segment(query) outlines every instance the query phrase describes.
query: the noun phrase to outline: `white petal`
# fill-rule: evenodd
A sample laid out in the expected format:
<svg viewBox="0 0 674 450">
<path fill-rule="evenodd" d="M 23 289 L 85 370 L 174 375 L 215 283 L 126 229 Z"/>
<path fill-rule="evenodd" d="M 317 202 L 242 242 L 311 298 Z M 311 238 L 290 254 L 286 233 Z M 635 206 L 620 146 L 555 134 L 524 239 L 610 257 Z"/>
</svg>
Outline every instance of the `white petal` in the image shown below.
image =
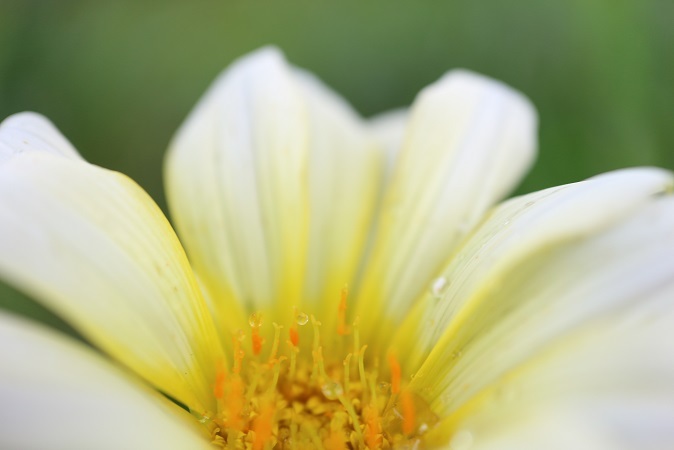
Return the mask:
<svg viewBox="0 0 674 450">
<path fill-rule="evenodd" d="M 592 178 L 586 181 L 552 188 L 509 200 L 496 208 L 487 219 L 466 241 L 440 272 L 435 283 L 443 282 L 442 290 L 436 290 L 430 282 L 426 292 L 396 337 L 396 348 L 406 355 L 406 365 L 410 371 L 416 371 L 426 357 L 448 331 L 448 327 L 457 327 L 464 316 L 473 312 L 473 304 L 484 304 L 487 309 L 494 300 L 489 296 L 498 291 L 504 280 L 513 279 L 513 274 L 521 273 L 520 266 L 547 254 L 554 255 L 553 250 L 562 249 L 569 244 L 594 235 L 623 220 L 646 203 L 652 201 L 652 197 L 671 188 L 673 183 L 671 174 L 662 170 L 645 168 L 616 171 Z M 507 304 L 519 301 L 519 298 L 511 298 Z M 450 355 L 455 350 L 447 350 Z"/>
<path fill-rule="evenodd" d="M 206 432 L 196 427 L 196 420 L 183 410 L 141 384 L 84 346 L 47 329 L 0 312 L 0 423 L 0 449 L 51 449 L 55 450 L 116 449 L 212 449 Z"/>
<path fill-rule="evenodd" d="M 579 374 L 561 372 L 561 363 L 543 374 L 556 373 L 561 378 L 542 387 L 531 399 L 541 400 L 545 391 L 569 386 L 568 394 L 593 395 L 614 379 L 616 392 L 628 392 L 628 382 L 636 382 L 635 386 L 647 386 L 648 375 L 662 375 L 643 362 L 643 372 L 626 379 L 621 378 L 641 355 L 632 360 L 624 355 L 628 346 L 614 337 L 623 331 L 640 343 L 641 354 L 658 345 L 656 337 L 644 334 L 642 326 L 629 335 L 629 326 L 656 311 L 674 316 L 674 266 L 670 263 L 674 258 L 674 198 L 653 196 L 671 187 L 671 178 L 664 172 L 631 171 L 601 177 L 587 182 L 514 200 L 504 205 L 480 228 L 457 256 L 450 286 L 441 298 L 435 299 L 418 328 L 434 328 L 430 333 L 420 331 L 422 345 L 429 343 L 429 336 L 440 332 L 441 336 L 412 381 L 411 387 L 420 391 L 430 401 L 432 409 L 447 421 L 439 428 L 450 433 L 468 417 L 479 417 L 494 408 L 496 395 L 509 396 L 508 390 L 499 386 L 506 377 L 519 377 L 548 353 L 553 353 L 555 358 L 566 351 L 585 372 Z M 537 380 L 533 377 L 518 385 L 517 392 L 534 390 Z M 520 395 L 511 406 L 511 416 L 525 407 Z M 602 350 L 588 356 L 577 350 L 602 344 Z M 612 333 L 610 340 L 597 331 L 605 328 Z M 621 188 L 608 196 L 606 187 Z M 407 340 L 416 341 L 416 336 L 406 335 Z"/>
<path fill-rule="evenodd" d="M 292 314 L 294 306 L 306 301 L 309 309 L 328 308 L 325 297 L 338 299 L 340 287 L 350 282 L 356 269 L 378 192 L 381 154 L 350 107 L 313 77 L 290 67 L 276 50 L 264 49 L 237 61 L 220 77 L 194 110 L 173 141 L 166 165 L 168 198 L 175 221 L 197 272 L 211 293 L 215 309 L 230 328 L 245 326 L 246 314 L 256 310 L 274 312 L 274 319 L 281 322 Z"/>
<path fill-rule="evenodd" d="M 383 308 L 392 324 L 398 324 L 463 236 L 481 219 L 486 210 L 507 193 L 518 181 L 534 157 L 536 141 L 536 115 L 532 106 L 522 95 L 495 81 L 464 71 L 453 71 L 423 91 L 413 105 L 402 150 L 397 160 L 389 190 L 386 194 L 377 231 L 373 255 L 366 265 L 364 283 L 358 294 L 363 333 L 389 333 L 380 315 L 369 312 Z"/>
<path fill-rule="evenodd" d="M 305 291 L 306 310 L 310 312 L 317 312 L 327 330 L 331 329 L 342 287 L 352 283 L 359 264 L 380 189 L 383 152 L 370 137 L 360 118 L 350 106 L 313 76 L 305 72 L 296 71 L 296 80 L 303 94 L 308 107 L 310 120 L 309 191 L 310 228 Z"/>
<path fill-rule="evenodd" d="M 18 152 L 0 164 L 0 276 L 61 316 L 93 343 L 165 392 L 193 408 L 208 408 L 212 400 L 211 384 L 216 374 L 216 360 L 222 357 L 214 327 L 179 242 L 159 209 L 137 185 L 122 175 L 98 168 L 83 161 L 55 155 L 56 151 L 41 151 L 45 140 L 36 151 Z M 43 119 L 33 123 L 36 129 L 41 129 Z M 52 129 L 41 134 L 46 137 Z"/>
<path fill-rule="evenodd" d="M 437 429 L 459 429 L 454 435 L 470 433 L 474 444 L 470 449 L 564 449 L 569 448 L 619 450 L 639 449 L 664 450 L 674 448 L 674 319 L 674 281 L 671 277 L 663 285 L 647 290 L 632 307 L 615 310 L 611 315 L 580 328 L 525 364 L 505 376 L 456 414 L 452 424 L 442 423 Z"/>
<path fill-rule="evenodd" d="M 386 176 L 387 180 L 392 174 L 394 167 L 403 144 L 403 140 L 405 136 L 406 129 L 409 122 L 409 111 L 406 109 L 398 109 L 382 113 L 369 119 L 368 124 L 370 131 L 381 144 L 385 150 L 386 160 Z"/>
<path fill-rule="evenodd" d="M 272 49 L 264 49 L 240 60 L 219 77 L 192 112 L 171 143 L 166 166 L 167 194 L 173 218 L 196 270 L 218 304 L 216 309 L 232 330 L 245 325 L 245 311 L 268 310 L 283 303 L 289 312 L 301 297 L 302 281 L 301 276 L 305 266 L 308 213 L 306 198 L 307 120 L 306 111 L 289 69 L 278 52 Z"/>
<path fill-rule="evenodd" d="M 40 151 L 77 160 L 83 159 L 72 145 L 56 128 L 49 120 L 38 114 L 30 112 L 23 112 L 9 117 L 0 124 L 0 163 L 14 155 L 26 152 Z"/>
</svg>

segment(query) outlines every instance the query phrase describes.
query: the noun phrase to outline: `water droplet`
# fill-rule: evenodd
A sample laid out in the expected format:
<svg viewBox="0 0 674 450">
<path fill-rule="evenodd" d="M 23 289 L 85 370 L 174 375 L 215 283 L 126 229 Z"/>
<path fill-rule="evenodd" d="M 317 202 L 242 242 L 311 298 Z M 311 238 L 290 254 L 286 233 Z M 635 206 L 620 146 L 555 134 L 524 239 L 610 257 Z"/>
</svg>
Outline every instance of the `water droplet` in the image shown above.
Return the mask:
<svg viewBox="0 0 674 450">
<path fill-rule="evenodd" d="M 197 419 L 199 423 L 204 424 L 211 420 L 210 416 L 207 414 L 203 414 L 196 411 L 191 411 L 192 415 Z"/>
<path fill-rule="evenodd" d="M 301 326 L 302 326 L 307 324 L 309 320 L 309 316 L 305 313 L 300 311 L 297 311 L 295 319 L 297 324 Z"/>
<path fill-rule="evenodd" d="M 330 380 L 323 384 L 321 389 L 325 397 L 329 400 L 335 400 L 343 394 L 343 388 L 341 384 L 334 381 Z"/>
<path fill-rule="evenodd" d="M 260 328 L 263 322 L 262 319 L 262 314 L 258 312 L 253 312 L 249 317 L 249 325 L 253 328 Z"/>
<path fill-rule="evenodd" d="M 439 298 L 441 297 L 448 285 L 448 279 L 443 276 L 436 278 L 433 282 L 431 286 L 431 292 L 434 297 Z"/>
<path fill-rule="evenodd" d="M 450 445 L 450 450 L 467 450 L 471 448 L 473 444 L 473 434 L 469 431 L 465 430 L 461 430 L 453 436 Z"/>
<path fill-rule="evenodd" d="M 382 381 L 378 383 L 378 388 L 380 392 L 385 394 L 388 393 L 389 393 L 391 385 L 390 384 L 390 383 L 383 381 Z"/>
</svg>

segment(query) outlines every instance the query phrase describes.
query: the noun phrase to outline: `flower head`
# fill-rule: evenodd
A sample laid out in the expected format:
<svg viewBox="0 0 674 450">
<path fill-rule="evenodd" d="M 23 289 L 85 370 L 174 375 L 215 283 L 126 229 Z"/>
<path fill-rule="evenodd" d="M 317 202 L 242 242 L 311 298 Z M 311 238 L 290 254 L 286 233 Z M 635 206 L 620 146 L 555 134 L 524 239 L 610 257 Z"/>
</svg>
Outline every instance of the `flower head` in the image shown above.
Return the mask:
<svg viewBox="0 0 674 450">
<path fill-rule="evenodd" d="M 279 51 L 265 48 L 234 63 L 213 85 L 172 140 L 165 166 L 169 205 L 180 240 L 153 201 L 127 177 L 88 164 L 46 119 L 31 112 L 12 116 L 0 125 L 0 275 L 70 322 L 97 350 L 8 315 L 0 314 L 2 446 L 41 448 L 177 448 L 325 449 L 448 448 L 665 448 L 674 442 L 672 330 L 674 307 L 674 210 L 671 173 L 656 169 L 625 170 L 511 199 L 495 207 L 517 183 L 535 157 L 536 113 L 525 97 L 500 83 L 466 71 L 453 71 L 420 93 L 409 111 L 398 111 L 366 122 L 314 76 L 287 65 Z M 34 434 L 36 415 L 48 418 Z"/>
</svg>

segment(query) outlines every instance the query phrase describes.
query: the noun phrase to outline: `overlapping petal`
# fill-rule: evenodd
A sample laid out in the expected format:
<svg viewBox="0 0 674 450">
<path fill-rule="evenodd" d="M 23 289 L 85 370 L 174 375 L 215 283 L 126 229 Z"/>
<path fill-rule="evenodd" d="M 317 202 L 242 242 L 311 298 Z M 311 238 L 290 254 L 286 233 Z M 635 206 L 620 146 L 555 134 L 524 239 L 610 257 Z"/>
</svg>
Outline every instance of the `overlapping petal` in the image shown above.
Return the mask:
<svg viewBox="0 0 674 450">
<path fill-rule="evenodd" d="M 0 421 L 2 428 L 0 435 L 0 447 L 4 449 L 64 449 L 163 449 L 168 450 L 211 449 L 210 439 L 204 429 L 198 429 L 196 422 L 188 413 L 107 361 L 93 350 L 45 328 L 0 312 Z"/>
<path fill-rule="evenodd" d="M 357 294 L 361 318 L 371 317 L 362 326 L 363 333 L 376 335 L 390 332 L 379 315 L 367 314 L 372 310 L 383 310 L 390 324 L 399 324 L 411 305 L 456 246 L 494 203 L 502 198 L 518 181 L 533 159 L 536 145 L 536 115 L 531 105 L 523 96 L 498 82 L 464 71 L 454 71 L 422 91 L 412 106 L 403 145 L 394 167 L 391 181 L 386 192 L 376 231 L 372 255 L 365 267 L 363 283 Z"/>
<path fill-rule="evenodd" d="M 219 78 L 192 113 L 173 141 L 166 166 L 168 198 L 176 225 L 198 274 L 210 291 L 217 317 L 231 329 L 243 326 L 246 315 L 254 311 L 273 311 L 276 318 L 289 318 L 294 307 L 305 303 L 314 311 L 327 307 L 322 303 L 327 298 L 338 299 L 340 287 L 352 281 L 377 195 L 382 156 L 356 115 L 349 106 L 312 76 L 289 67 L 277 50 L 264 49 L 238 61 Z"/>
<path fill-rule="evenodd" d="M 650 307 L 650 299 L 672 298 L 674 243 L 674 204 L 671 198 L 658 196 L 672 189 L 672 174 L 655 169 L 639 169 L 608 174 L 585 182 L 544 191 L 509 201 L 497 209 L 460 250 L 443 274 L 447 287 L 439 296 L 430 295 L 420 303 L 415 312 L 417 323 L 402 331 L 398 344 L 411 351 L 410 370 L 423 361 L 411 385 L 430 401 L 432 409 L 448 421 L 438 428 L 448 435 L 458 430 L 454 425 L 467 416 L 490 410 L 491 402 L 480 402 L 508 374 L 514 374 L 554 346 L 562 347 L 582 332 L 598 327 L 624 312 L 638 314 Z M 599 360 L 596 377 L 609 379 L 613 369 L 609 359 L 603 372 Z M 644 384 L 646 378 L 635 376 L 633 382 Z M 421 343 L 416 349 L 405 343 L 410 341 Z M 517 412 L 517 404 L 511 404 L 513 414 Z M 592 345 L 590 332 L 587 345 Z M 645 345 L 651 337 L 643 337 Z M 672 310 L 671 300 L 666 306 Z"/>
<path fill-rule="evenodd" d="M 310 210 L 307 265 L 305 273 L 305 284 L 304 299 L 309 311 L 315 312 L 322 318 L 327 329 L 332 329 L 331 322 L 335 318 L 341 289 L 353 282 L 370 228 L 381 187 L 384 155 L 376 140 L 370 137 L 368 129 L 349 105 L 310 74 L 299 72 L 297 78 L 309 110 L 310 123 L 309 190 L 309 206 Z"/>
<path fill-rule="evenodd" d="M 122 175 L 90 165 L 71 152 L 64 151 L 66 142 L 44 118 L 30 114 L 9 119 L 0 126 L 3 160 L 0 166 L 0 273 L 3 278 L 60 315 L 95 345 L 137 373 L 159 389 L 193 408 L 210 408 L 212 401 L 211 387 L 218 361 L 223 357 L 214 327 L 179 242 L 159 208 L 137 185 Z"/>
</svg>

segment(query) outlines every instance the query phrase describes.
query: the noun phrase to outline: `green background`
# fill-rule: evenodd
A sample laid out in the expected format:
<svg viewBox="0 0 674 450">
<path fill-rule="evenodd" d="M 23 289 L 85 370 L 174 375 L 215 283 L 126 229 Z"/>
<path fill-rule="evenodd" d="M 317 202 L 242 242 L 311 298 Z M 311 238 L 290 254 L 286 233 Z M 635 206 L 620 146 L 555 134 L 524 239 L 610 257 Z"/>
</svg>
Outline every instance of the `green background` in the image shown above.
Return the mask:
<svg viewBox="0 0 674 450">
<path fill-rule="evenodd" d="M 585 178 L 601 172 L 627 166 L 655 165 L 674 169 L 674 101 L 673 2 L 669 0 L 571 0 L 485 1 L 267 0 L 153 2 L 133 1 L 1 1 L 0 6 L 0 117 L 29 109 L 47 115 L 90 162 L 126 173 L 136 180 L 164 207 L 161 168 L 163 153 L 172 134 L 214 77 L 236 57 L 270 42 L 284 49 L 291 62 L 315 72 L 366 116 L 391 108 L 408 105 L 419 90 L 453 67 L 465 67 L 505 81 L 530 97 L 540 114 L 540 156 L 533 170 L 517 191 L 524 192 Z M 5 287 L 0 286 L 0 302 L 34 316 L 43 314 Z"/>
</svg>

